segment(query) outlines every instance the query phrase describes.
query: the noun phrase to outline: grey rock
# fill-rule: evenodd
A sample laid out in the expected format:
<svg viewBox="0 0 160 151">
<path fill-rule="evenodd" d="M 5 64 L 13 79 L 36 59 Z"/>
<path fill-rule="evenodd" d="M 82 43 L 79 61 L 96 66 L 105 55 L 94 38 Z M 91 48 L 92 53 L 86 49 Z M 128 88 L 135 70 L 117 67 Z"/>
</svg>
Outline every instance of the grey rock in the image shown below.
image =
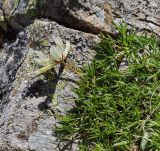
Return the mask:
<svg viewBox="0 0 160 151">
<path fill-rule="evenodd" d="M 151 33 L 154 33 L 160 36 L 160 1 L 158 0 L 109 0 L 110 5 L 112 8 L 113 18 L 114 22 L 118 22 L 122 20 L 123 20 L 130 25 L 134 26 L 140 31 L 147 31 Z"/>
<path fill-rule="evenodd" d="M 21 30 L 25 27 L 33 22 L 36 17 L 40 18 L 40 17 L 44 18 L 48 18 L 66 26 L 68 26 L 71 28 L 93 33 L 98 33 L 101 31 L 110 32 L 111 30 L 110 26 L 112 21 L 112 19 L 108 5 L 106 0 L 91 0 L 86 1 L 78 0 L 42 0 L 38 1 L 28 0 L 24 1 L 20 0 L 16 1 L 10 0 L 6 0 L 8 1 L 2 1 L 2 9 L 5 15 L 5 19 L 6 19 L 8 24 L 16 31 L 20 31 Z"/>
<path fill-rule="evenodd" d="M 1 1 L 0 4 L 0 46 L 4 43 L 5 39 L 5 35 L 6 37 L 5 33 L 6 35 L 7 26 L 5 22 L 4 21 L 4 16 L 3 12 L 1 8 Z"/>
<path fill-rule="evenodd" d="M 20 0 L 16 1 L 10 0 L 5 1 L 0 1 L 0 18 L 4 18 L 0 22 L 0 46 L 3 42 L 3 45 L 0 49 L 0 151 L 57 151 L 65 147 L 69 142 L 59 142 L 58 137 L 54 134 L 53 127 L 59 124 L 57 117 L 60 114 L 64 114 L 76 104 L 72 101 L 76 96 L 72 90 L 73 87 L 77 87 L 76 81 L 80 78 L 75 73 L 59 65 L 55 68 L 57 74 L 48 73 L 44 76 L 35 77 L 33 78 L 32 74 L 37 68 L 33 61 L 34 51 L 38 50 L 48 52 L 49 48 L 54 45 L 56 36 L 60 36 L 64 42 L 67 40 L 71 42 L 73 51 L 68 54 L 67 62 L 73 63 L 76 67 L 80 67 L 91 62 L 96 52 L 89 47 L 101 41 L 96 34 L 100 32 L 112 32 L 112 28 L 111 24 L 112 20 L 117 23 L 122 20 L 126 21 L 128 25 L 135 25 L 139 31 L 147 31 L 156 33 L 158 35 L 160 32 L 160 4 L 159 0 L 107 0 L 42 0 L 38 1 L 30 0 Z M 73 148 L 68 150 L 76 151 L 78 142 L 73 142 Z M 35 20 L 35 18 L 43 18 L 41 19 Z M 6 41 L 6 39 L 11 40 L 15 41 Z"/>
<path fill-rule="evenodd" d="M 21 32 L 20 35 L 22 36 L 21 38 L 18 36 L 16 41 L 14 43 L 10 44 L 7 44 L 7 42 L 1 50 L 0 70 L 0 95 L 1 95 L 6 91 L 10 91 L 10 85 L 14 80 L 17 68 L 20 66 L 24 59 L 26 54 L 27 54 L 28 49 L 26 48 L 27 42 L 26 37 L 27 39 L 27 33 Z M 25 38 L 24 36 L 25 34 Z"/>
<path fill-rule="evenodd" d="M 48 0 L 46 4 L 43 6 L 47 9 L 44 9 L 44 13 L 43 11 L 40 12 L 40 16 L 48 17 L 60 23 L 75 29 L 82 30 L 86 32 L 97 33 L 105 31 L 106 32 L 110 32 L 111 30 L 112 17 L 111 15 L 109 6 L 106 0 L 89 0 L 85 1 L 81 0 L 57 0 L 51 3 L 51 2 L 52 1 Z"/>
<path fill-rule="evenodd" d="M 73 52 L 70 52 L 70 56 L 75 56 L 73 60 L 72 57 L 68 57 L 67 62 L 73 62 L 76 66 L 80 66 L 80 61 L 76 55 L 82 55 L 80 54 L 85 48 L 85 55 L 80 57 L 86 65 L 94 56 L 95 52 L 88 47 L 100 41 L 99 40 L 98 36 L 67 28 L 54 22 L 39 20 L 35 20 L 35 22 L 18 35 L 17 40 L 12 43 L 6 43 L 2 50 L 1 68 L 0 88 L 2 97 L 1 97 L 0 134 L 0 151 L 10 151 L 14 150 L 27 151 L 31 150 L 38 151 L 54 151 L 59 150 L 58 147 L 59 143 L 58 139 L 53 132 L 53 127 L 58 123 L 56 118 L 58 114 L 63 114 L 74 105 L 72 99 L 76 97 L 71 89 L 76 86 L 76 81 L 78 80 L 78 76 L 74 73 L 66 69 L 63 70 L 63 72 L 59 72 L 59 66 L 56 67 L 58 77 L 57 75 L 54 79 L 54 74 L 49 73 L 51 77 L 43 76 L 32 78 L 32 74 L 37 68 L 33 64 L 33 54 L 35 50 L 42 50 L 47 52 L 53 43 L 56 36 L 60 36 L 64 40 L 72 40 Z M 81 43 L 85 42 L 85 44 Z"/>
</svg>

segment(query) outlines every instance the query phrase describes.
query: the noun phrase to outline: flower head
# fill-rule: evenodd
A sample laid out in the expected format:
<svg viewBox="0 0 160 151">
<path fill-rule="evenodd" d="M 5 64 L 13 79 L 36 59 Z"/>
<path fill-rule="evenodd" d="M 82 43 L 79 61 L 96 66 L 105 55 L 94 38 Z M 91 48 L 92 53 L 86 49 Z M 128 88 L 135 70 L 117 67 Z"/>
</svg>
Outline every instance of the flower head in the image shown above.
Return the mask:
<svg viewBox="0 0 160 151">
<path fill-rule="evenodd" d="M 41 68 L 36 71 L 36 75 L 42 74 L 42 73 L 46 72 L 54 67 L 56 64 L 63 63 L 66 58 L 68 54 L 71 49 L 71 47 L 70 42 L 66 41 L 66 44 L 63 44 L 63 42 L 61 38 L 60 37 L 56 37 L 55 41 L 56 45 L 55 46 L 51 46 L 49 51 L 49 55 L 47 55 L 43 53 L 40 51 L 36 51 L 36 54 L 38 58 L 34 58 L 35 62 L 41 66 L 43 67 Z"/>
</svg>

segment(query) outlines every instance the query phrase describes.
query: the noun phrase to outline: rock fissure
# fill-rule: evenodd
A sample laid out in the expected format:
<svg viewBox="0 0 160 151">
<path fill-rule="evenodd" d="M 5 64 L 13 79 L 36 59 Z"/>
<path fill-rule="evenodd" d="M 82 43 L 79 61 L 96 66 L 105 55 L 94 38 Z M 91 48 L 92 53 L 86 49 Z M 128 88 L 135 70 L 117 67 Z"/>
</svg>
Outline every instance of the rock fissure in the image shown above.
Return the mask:
<svg viewBox="0 0 160 151">
<path fill-rule="evenodd" d="M 160 27 L 160 24 L 159 24 L 154 21 L 146 19 L 139 19 L 139 20 L 147 23 L 151 23 L 152 24 Z"/>
<path fill-rule="evenodd" d="M 66 40 L 70 41 L 74 51 L 69 54 L 67 59 L 78 67 L 91 62 L 97 50 L 92 50 L 91 46 L 99 42 L 100 40 L 96 34 L 100 32 L 112 33 L 112 20 L 116 23 L 122 20 L 126 21 L 130 26 L 134 26 L 140 31 L 146 31 L 160 35 L 159 13 L 160 5 L 158 0 L 153 1 L 149 0 L 145 1 L 141 0 L 90 0 L 86 1 L 80 0 L 42 0 L 32 1 L 34 0 L 19 1 L 15 5 L 12 0 L 6 0 L 0 9 L 0 31 L 4 36 L 6 38 L 2 38 L 3 45 L 0 51 L 0 129 L 0 150 L 3 151 L 32 151 L 59 151 L 59 143 L 58 139 L 53 132 L 53 125 L 57 125 L 58 122 L 56 118 L 58 114 L 65 114 L 66 111 L 74 105 L 72 99 L 76 97 L 72 90 L 73 87 L 77 87 L 76 82 L 72 82 L 78 80 L 78 76 L 65 68 L 57 80 L 49 72 L 48 79 L 44 76 L 31 79 L 29 74 L 34 72 L 36 68 L 33 62 L 33 52 L 36 50 L 47 52 L 49 47 L 54 44 L 54 39 L 59 35 L 64 41 Z M 66 146 L 67 142 L 62 142 L 60 148 L 65 148 L 66 150 L 73 151 L 77 150 L 77 146 L 75 145 Z M 2 27 L 3 23 L 6 25 Z"/>
</svg>

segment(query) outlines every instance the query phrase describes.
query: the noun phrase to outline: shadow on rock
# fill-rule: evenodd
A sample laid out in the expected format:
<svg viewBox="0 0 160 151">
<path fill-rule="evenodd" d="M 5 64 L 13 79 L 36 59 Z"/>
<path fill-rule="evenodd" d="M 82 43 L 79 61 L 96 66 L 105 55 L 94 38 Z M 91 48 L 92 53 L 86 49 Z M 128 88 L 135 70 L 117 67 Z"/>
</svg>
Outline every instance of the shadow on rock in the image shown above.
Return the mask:
<svg viewBox="0 0 160 151">
<path fill-rule="evenodd" d="M 55 74 L 53 79 L 53 76 L 51 79 L 51 74 L 52 73 L 48 72 L 44 75 L 45 77 L 45 79 L 36 79 L 38 80 L 32 79 L 33 81 L 29 82 L 29 83 L 26 90 L 23 93 L 23 98 L 29 98 L 27 97 L 31 98 L 36 97 L 36 98 L 41 97 L 46 97 L 44 102 L 39 103 L 38 105 L 38 109 L 42 111 L 52 107 L 52 97 L 54 96 L 56 88 L 58 82 L 61 78 L 60 77 L 63 72 L 64 68 L 64 65 L 61 64 L 59 69 L 58 73 L 53 69 Z"/>
</svg>

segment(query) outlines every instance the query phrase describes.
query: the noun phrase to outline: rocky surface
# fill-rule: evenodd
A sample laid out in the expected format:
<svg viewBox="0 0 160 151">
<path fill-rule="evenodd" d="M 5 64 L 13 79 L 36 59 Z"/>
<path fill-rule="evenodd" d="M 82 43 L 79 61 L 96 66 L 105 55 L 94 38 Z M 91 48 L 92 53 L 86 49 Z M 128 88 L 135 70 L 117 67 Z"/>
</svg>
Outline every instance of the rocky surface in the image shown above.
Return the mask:
<svg viewBox="0 0 160 151">
<path fill-rule="evenodd" d="M 76 97 L 71 89 L 76 86 L 76 82 L 79 76 L 60 65 L 56 67 L 56 74 L 49 72 L 46 75 L 32 78 L 32 74 L 37 68 L 33 60 L 35 50 L 40 51 L 48 52 L 49 48 L 53 45 L 57 36 L 61 37 L 65 44 L 65 40 L 71 41 L 72 50 L 68 56 L 67 62 L 74 64 L 79 67 L 92 61 L 93 56 L 95 55 L 96 51 L 91 49 L 91 46 L 99 42 L 100 38 L 96 35 L 100 32 L 112 32 L 111 21 L 118 22 L 123 19 L 130 25 L 136 26 L 139 31 L 145 31 L 153 32 L 160 36 L 160 4 L 159 0 L 107 0 L 39 0 L 6 0 L 0 2 L 0 45 L 2 45 L 0 49 L 0 151 L 48 151 L 71 150 L 73 151 L 77 149 L 76 144 L 69 145 L 69 143 L 60 142 L 53 132 L 54 125 L 58 123 L 57 118 L 59 114 L 65 114 L 65 111 L 72 107 L 74 104 L 72 99 Z"/>
<path fill-rule="evenodd" d="M 0 143 L 0 148 L 2 151 L 11 150 L 24 150 L 49 151 L 58 150 L 58 140 L 53 134 L 53 125 L 57 122 L 56 115 L 58 114 L 62 114 L 73 105 L 71 99 L 75 96 L 71 90 L 72 86 L 76 86 L 76 80 L 78 76 L 66 69 L 59 71 L 59 67 L 57 67 L 57 75 L 50 73 L 46 76 L 32 78 L 31 75 L 36 69 L 32 58 L 35 50 L 42 50 L 47 52 L 50 46 L 54 44 L 54 39 L 58 36 L 62 37 L 62 39 L 70 41 L 73 49 L 70 53 L 68 58 L 68 62 L 74 62 L 75 66 L 80 66 L 91 61 L 95 53 L 91 50 L 89 50 L 89 46 L 93 45 L 99 41 L 98 36 L 66 28 L 54 22 L 37 20 L 25 30 L 19 33 L 16 41 L 11 44 L 6 44 L 2 49 L 3 53 L 1 55 L 3 56 L 1 68 L 1 78 L 0 82 L 1 90 L 1 95 L 3 95 L 3 99 L 1 100 Z"/>
<path fill-rule="evenodd" d="M 6 25 L 4 21 L 3 11 L 0 9 L 0 44 L 1 46 L 3 42 L 4 44 L 5 39 L 6 29 Z M 1 3 L 0 5 L 1 7 Z"/>
<path fill-rule="evenodd" d="M 109 3 L 112 8 L 112 10 L 113 18 L 114 22 L 118 22 L 123 19 L 127 24 L 134 26 L 140 31 L 144 31 L 153 32 L 158 35 L 160 36 L 160 1 L 158 0 L 108 0 Z"/>
<path fill-rule="evenodd" d="M 20 31 L 25 27 L 33 22 L 35 18 L 48 18 L 66 26 L 69 26 L 70 28 L 77 29 L 82 31 L 94 33 L 98 33 L 100 31 L 111 31 L 112 16 L 111 15 L 110 8 L 107 2 L 102 0 L 91 0 L 87 1 L 79 0 L 25 0 L 27 1 L 19 0 L 6 0 L 1 4 L 2 6 L 1 10 L 2 9 L 5 21 L 6 24 L 9 25 L 10 31 L 11 29 L 15 32 L 19 32 Z"/>
</svg>

